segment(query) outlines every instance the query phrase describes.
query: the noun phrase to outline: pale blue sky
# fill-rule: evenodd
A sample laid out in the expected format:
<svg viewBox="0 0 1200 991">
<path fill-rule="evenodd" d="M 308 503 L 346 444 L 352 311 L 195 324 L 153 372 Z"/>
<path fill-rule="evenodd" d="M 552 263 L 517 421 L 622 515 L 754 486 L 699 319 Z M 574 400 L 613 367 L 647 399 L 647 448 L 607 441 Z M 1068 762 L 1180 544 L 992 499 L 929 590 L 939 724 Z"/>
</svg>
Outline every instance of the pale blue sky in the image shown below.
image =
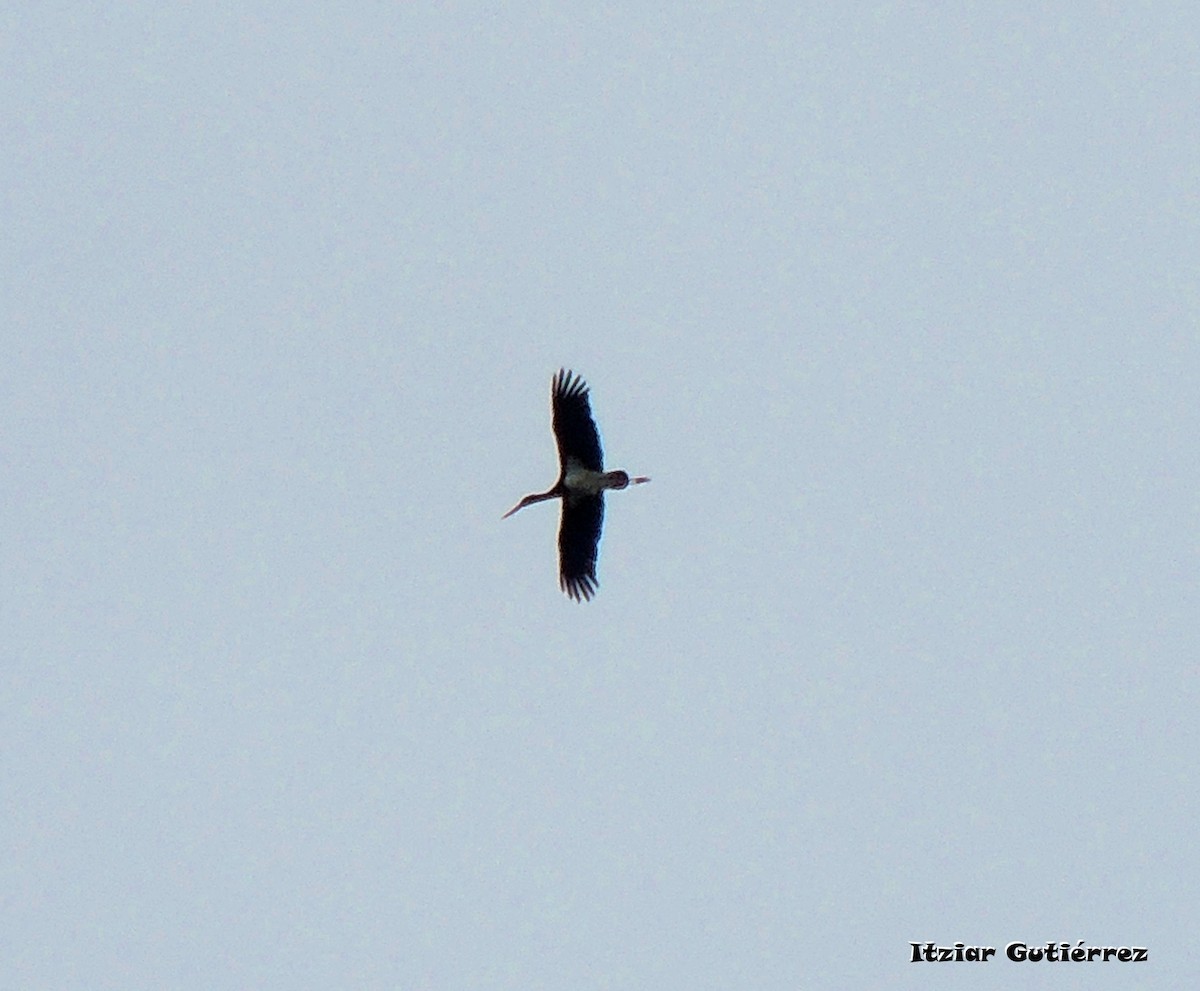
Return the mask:
<svg viewBox="0 0 1200 991">
<path fill-rule="evenodd" d="M 17 5 L 0 20 L 3 191 L 0 530 L 1 987 L 68 989 L 464 989 L 1129 988 L 1194 984 L 1197 860 L 1200 273 L 1200 17 L 1189 4 L 1007 5 L 362 5 L 349 13 L 319 5 Z M 499 520 L 516 499 L 555 480 L 547 388 L 560 365 L 588 378 L 609 461 L 655 482 L 610 496 L 597 599 L 581 607 L 557 590 L 554 506 Z M 1149 946 L 1149 965 L 910 965 L 911 941 Z"/>
</svg>

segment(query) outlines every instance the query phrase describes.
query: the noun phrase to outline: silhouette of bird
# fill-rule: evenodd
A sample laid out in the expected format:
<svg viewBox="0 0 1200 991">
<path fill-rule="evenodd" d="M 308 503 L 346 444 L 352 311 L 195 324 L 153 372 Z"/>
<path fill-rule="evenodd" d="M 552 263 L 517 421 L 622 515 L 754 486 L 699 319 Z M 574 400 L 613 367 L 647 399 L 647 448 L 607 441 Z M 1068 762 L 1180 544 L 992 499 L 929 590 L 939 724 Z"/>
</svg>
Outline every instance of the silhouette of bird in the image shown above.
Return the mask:
<svg viewBox="0 0 1200 991">
<path fill-rule="evenodd" d="M 589 406 L 589 390 L 583 378 L 561 368 L 553 380 L 551 392 L 553 427 L 559 453 L 560 473 L 556 484 L 545 492 L 528 495 L 502 517 L 507 518 L 526 506 L 555 498 L 562 500 L 559 536 L 560 586 L 567 595 L 577 601 L 589 600 L 597 590 L 596 561 L 604 514 L 604 490 L 622 488 L 651 481 L 645 476 L 632 477 L 622 470 L 605 472 L 599 434 Z"/>
</svg>

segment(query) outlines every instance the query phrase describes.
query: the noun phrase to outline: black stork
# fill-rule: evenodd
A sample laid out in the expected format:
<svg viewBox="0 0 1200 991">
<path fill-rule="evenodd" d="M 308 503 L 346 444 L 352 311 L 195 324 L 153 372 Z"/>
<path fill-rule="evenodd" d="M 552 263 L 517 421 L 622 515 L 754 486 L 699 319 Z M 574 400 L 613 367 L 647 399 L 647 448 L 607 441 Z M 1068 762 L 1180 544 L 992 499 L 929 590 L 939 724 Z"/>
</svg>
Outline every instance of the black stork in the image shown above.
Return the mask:
<svg viewBox="0 0 1200 991">
<path fill-rule="evenodd" d="M 650 481 L 647 477 L 632 477 L 622 470 L 604 472 L 600 438 L 590 410 L 588 388 L 582 377 L 561 369 L 553 379 L 551 392 L 553 425 L 560 461 L 560 475 L 554 486 L 546 492 L 528 495 L 502 517 L 507 518 L 526 506 L 554 498 L 562 499 L 559 535 L 560 585 L 564 592 L 576 601 L 589 600 L 597 589 L 596 561 L 604 514 L 603 494 L 606 489 L 621 489 Z"/>
</svg>

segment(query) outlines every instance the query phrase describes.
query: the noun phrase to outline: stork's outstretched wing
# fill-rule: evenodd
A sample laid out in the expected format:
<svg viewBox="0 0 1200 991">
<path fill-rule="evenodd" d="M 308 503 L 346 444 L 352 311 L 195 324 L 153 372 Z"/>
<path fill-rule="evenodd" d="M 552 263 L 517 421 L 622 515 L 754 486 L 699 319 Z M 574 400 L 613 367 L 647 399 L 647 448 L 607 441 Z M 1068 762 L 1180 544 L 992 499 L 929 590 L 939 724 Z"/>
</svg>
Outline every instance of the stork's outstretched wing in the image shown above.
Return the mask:
<svg viewBox="0 0 1200 991">
<path fill-rule="evenodd" d="M 599 434 L 590 410 L 588 388 L 583 379 L 570 371 L 560 370 L 553 380 L 552 393 L 553 426 L 560 458 L 560 467 L 565 469 L 570 461 L 577 462 L 587 469 L 598 472 L 603 470 L 603 457 Z"/>
<path fill-rule="evenodd" d="M 568 495 L 563 500 L 559 535 L 560 585 L 565 593 L 577 601 L 589 600 L 597 590 L 596 566 L 598 546 L 601 534 L 604 512 L 603 495 Z"/>
</svg>

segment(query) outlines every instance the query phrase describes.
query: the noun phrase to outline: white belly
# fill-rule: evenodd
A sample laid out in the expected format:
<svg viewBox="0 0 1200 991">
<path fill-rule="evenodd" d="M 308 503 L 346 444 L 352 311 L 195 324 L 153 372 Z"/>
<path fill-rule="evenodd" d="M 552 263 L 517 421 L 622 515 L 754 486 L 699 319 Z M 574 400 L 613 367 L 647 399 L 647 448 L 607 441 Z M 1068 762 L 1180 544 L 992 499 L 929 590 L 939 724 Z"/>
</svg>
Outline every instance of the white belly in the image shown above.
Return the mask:
<svg viewBox="0 0 1200 991">
<path fill-rule="evenodd" d="M 593 471 L 578 464 L 569 464 L 564 476 L 564 485 L 568 490 L 593 495 L 602 492 L 606 487 L 607 473 Z"/>
</svg>

